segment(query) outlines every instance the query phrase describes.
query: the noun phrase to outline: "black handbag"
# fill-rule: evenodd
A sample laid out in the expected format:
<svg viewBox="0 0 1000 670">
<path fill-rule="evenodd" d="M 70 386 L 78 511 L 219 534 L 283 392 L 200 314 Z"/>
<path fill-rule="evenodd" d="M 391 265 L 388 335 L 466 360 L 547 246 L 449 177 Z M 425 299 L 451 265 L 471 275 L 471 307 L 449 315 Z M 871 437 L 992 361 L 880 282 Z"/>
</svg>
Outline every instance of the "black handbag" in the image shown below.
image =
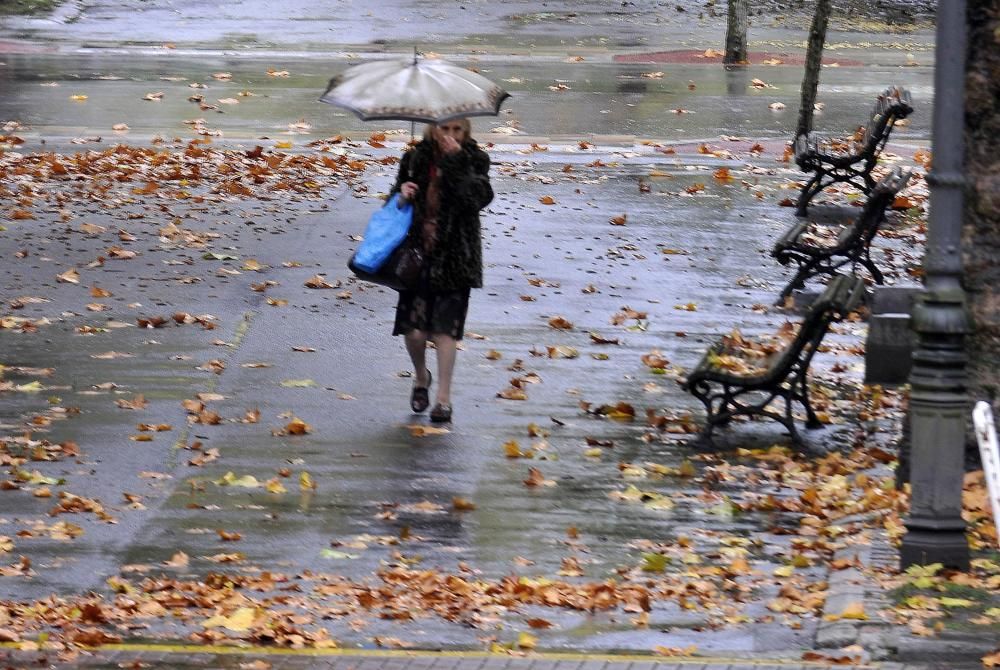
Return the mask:
<svg viewBox="0 0 1000 670">
<path fill-rule="evenodd" d="M 424 255 L 421 249 L 410 244 L 409 237 L 390 254 L 390 256 L 375 273 L 364 271 L 355 265 L 353 253 L 348 263 L 348 267 L 359 279 L 385 286 L 394 290 L 401 291 L 415 290 L 419 285 L 425 262 Z"/>
</svg>

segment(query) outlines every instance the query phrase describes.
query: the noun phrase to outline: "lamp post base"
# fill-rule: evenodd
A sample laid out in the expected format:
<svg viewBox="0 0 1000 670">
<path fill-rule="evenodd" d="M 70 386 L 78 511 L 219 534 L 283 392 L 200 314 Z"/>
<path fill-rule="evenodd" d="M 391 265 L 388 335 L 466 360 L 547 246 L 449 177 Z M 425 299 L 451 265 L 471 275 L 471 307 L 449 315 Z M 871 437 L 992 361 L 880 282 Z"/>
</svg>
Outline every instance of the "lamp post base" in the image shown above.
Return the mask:
<svg viewBox="0 0 1000 670">
<path fill-rule="evenodd" d="M 912 565 L 928 565 L 940 562 L 947 568 L 965 571 L 969 570 L 970 560 L 969 548 L 964 526 L 960 528 L 946 528 L 930 529 L 923 527 L 914 527 L 907 524 L 908 529 L 900 548 L 900 563 L 903 570 Z"/>
</svg>

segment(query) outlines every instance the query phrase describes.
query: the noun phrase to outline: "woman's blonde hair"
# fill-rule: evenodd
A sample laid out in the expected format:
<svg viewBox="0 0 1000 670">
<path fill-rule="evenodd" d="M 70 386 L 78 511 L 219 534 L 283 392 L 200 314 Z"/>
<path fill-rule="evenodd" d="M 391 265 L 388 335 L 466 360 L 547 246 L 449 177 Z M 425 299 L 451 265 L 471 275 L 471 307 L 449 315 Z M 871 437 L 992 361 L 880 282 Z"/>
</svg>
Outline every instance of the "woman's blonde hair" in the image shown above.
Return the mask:
<svg viewBox="0 0 1000 670">
<path fill-rule="evenodd" d="M 457 118 L 441 123 L 448 123 L 452 121 L 457 121 L 462 126 L 464 135 L 462 139 L 463 142 L 471 139 L 471 122 L 468 117 Z M 432 133 L 437 124 L 426 124 L 423 135 L 423 139 L 429 141 L 433 140 L 433 136 Z"/>
</svg>

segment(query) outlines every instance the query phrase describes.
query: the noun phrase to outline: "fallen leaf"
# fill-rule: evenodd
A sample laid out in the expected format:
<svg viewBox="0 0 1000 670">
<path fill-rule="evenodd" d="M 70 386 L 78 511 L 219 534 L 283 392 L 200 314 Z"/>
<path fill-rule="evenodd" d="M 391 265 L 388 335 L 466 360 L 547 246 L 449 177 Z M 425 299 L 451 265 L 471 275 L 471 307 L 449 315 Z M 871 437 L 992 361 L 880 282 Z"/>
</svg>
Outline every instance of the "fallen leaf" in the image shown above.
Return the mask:
<svg viewBox="0 0 1000 670">
<path fill-rule="evenodd" d="M 182 551 L 178 551 L 168 560 L 163 563 L 164 566 L 174 568 L 181 568 L 188 567 L 189 563 L 189 556 Z"/>
<path fill-rule="evenodd" d="M 528 478 L 522 482 L 528 487 L 531 488 L 545 486 L 556 486 L 556 481 L 545 479 L 540 470 L 536 468 L 530 468 Z"/>
<path fill-rule="evenodd" d="M 218 615 L 202 622 L 202 626 L 206 628 L 223 627 L 234 632 L 242 632 L 250 629 L 253 625 L 258 616 L 255 608 L 247 607 L 243 607 L 236 610 L 232 615 L 228 616 Z"/>
<path fill-rule="evenodd" d="M 57 282 L 78 284 L 80 279 L 79 272 L 74 268 L 72 268 L 56 275 Z"/>
<path fill-rule="evenodd" d="M 476 509 L 476 505 L 472 502 L 464 498 L 456 496 L 452 500 L 453 509 L 457 511 L 471 511 Z"/>
<path fill-rule="evenodd" d="M 555 316 L 549 319 L 548 324 L 551 328 L 562 330 L 572 330 L 574 327 L 573 323 L 561 316 Z"/>
<path fill-rule="evenodd" d="M 336 285 L 328 283 L 321 275 L 317 274 L 304 281 L 304 285 L 309 288 L 316 289 L 331 289 L 339 287 L 339 281 Z"/>
</svg>

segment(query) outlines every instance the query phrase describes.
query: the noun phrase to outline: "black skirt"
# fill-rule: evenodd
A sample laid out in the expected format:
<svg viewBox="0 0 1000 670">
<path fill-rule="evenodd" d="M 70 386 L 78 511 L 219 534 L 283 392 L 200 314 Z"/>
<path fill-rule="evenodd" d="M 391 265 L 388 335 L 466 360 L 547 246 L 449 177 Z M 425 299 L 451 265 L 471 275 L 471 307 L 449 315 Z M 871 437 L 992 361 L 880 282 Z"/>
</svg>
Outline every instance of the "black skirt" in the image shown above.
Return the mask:
<svg viewBox="0 0 1000 670">
<path fill-rule="evenodd" d="M 470 288 L 441 292 L 432 291 L 426 283 L 423 287 L 415 291 L 400 291 L 396 311 L 393 335 L 405 335 L 414 330 L 424 331 L 432 335 L 439 334 L 448 335 L 457 340 L 461 340 L 464 335 L 464 325 L 468 309 Z"/>
</svg>

